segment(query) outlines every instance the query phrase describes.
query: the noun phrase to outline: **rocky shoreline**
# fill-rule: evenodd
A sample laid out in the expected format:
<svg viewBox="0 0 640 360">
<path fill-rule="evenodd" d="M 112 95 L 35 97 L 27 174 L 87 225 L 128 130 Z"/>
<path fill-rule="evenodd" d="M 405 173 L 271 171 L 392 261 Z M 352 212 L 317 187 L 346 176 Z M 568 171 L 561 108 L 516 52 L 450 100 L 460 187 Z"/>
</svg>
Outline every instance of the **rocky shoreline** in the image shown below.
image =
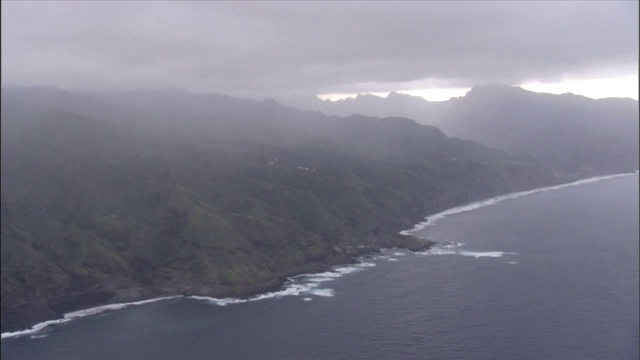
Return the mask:
<svg viewBox="0 0 640 360">
<path fill-rule="evenodd" d="M 426 250 L 434 246 L 437 242 L 399 233 L 383 234 L 367 236 L 362 244 L 347 246 L 335 246 L 331 255 L 304 264 L 284 269 L 266 281 L 242 285 L 213 285 L 201 282 L 182 285 L 168 284 L 157 284 L 142 286 L 125 277 L 116 276 L 106 281 L 109 285 L 99 291 L 70 293 L 60 296 L 40 299 L 15 305 L 3 319 L 2 333 L 13 332 L 28 328 L 45 321 L 60 319 L 67 313 L 84 309 L 113 304 L 129 303 L 164 297 L 179 296 L 202 296 L 216 298 L 245 298 L 264 293 L 280 290 L 289 277 L 304 274 L 325 272 L 333 266 L 358 262 L 357 257 L 378 253 L 383 249 L 392 248 L 401 248 L 416 252 Z M 427 213 L 434 214 L 447 209 L 474 201 L 478 197 L 467 194 L 457 198 L 431 205 L 431 209 Z M 425 218 L 418 213 L 414 213 L 402 219 L 395 219 L 398 227 L 409 228 Z M 514 186 L 514 188 L 531 188 L 531 186 Z"/>
<path fill-rule="evenodd" d="M 290 268 L 284 270 L 268 281 L 249 285 L 212 286 L 207 284 L 190 284 L 179 286 L 166 286 L 157 285 L 137 287 L 118 287 L 117 283 L 126 283 L 126 280 L 114 279 L 114 289 L 76 293 L 61 297 L 45 298 L 19 304 L 14 306 L 9 313 L 12 319 L 5 319 L 2 333 L 21 331 L 43 322 L 52 320 L 63 319 L 65 314 L 78 310 L 113 304 L 130 303 L 164 297 L 181 296 L 202 296 L 216 298 L 245 298 L 261 294 L 280 290 L 289 277 L 303 274 L 320 273 L 328 270 L 333 266 L 356 263 L 358 257 L 378 253 L 385 248 L 402 248 L 412 251 L 425 251 L 437 243 L 410 235 L 396 235 L 370 238 L 369 243 L 355 246 L 336 247 L 333 255 L 321 260 Z"/>
<path fill-rule="evenodd" d="M 65 314 L 83 309 L 113 304 L 129 303 L 164 297 L 179 296 L 202 296 L 216 298 L 245 298 L 264 293 L 280 290 L 289 277 L 302 274 L 318 273 L 326 271 L 333 266 L 355 263 L 357 257 L 378 253 L 383 249 L 392 248 L 401 248 L 416 252 L 426 250 L 435 245 L 436 242 L 409 235 L 402 235 L 395 231 L 366 236 L 363 242 L 357 245 L 335 246 L 329 255 L 297 266 L 285 268 L 266 281 L 242 285 L 214 285 L 204 282 L 192 282 L 188 284 L 164 284 L 160 283 L 145 285 L 136 282 L 127 277 L 115 275 L 105 281 L 108 285 L 97 291 L 87 292 L 66 293 L 58 296 L 40 299 L 15 305 L 3 317 L 1 333 L 19 331 L 43 322 L 63 318 Z M 426 218 L 424 214 L 434 214 L 458 206 L 483 199 L 488 195 L 492 197 L 497 194 L 475 194 L 468 192 L 447 200 L 429 204 L 421 209 L 416 209 L 402 218 L 393 220 L 395 229 L 409 229 Z M 558 183 L 547 179 L 546 183 L 530 183 L 510 184 L 513 190 L 529 189 Z"/>
<path fill-rule="evenodd" d="M 358 262 L 357 257 L 378 253 L 383 249 L 392 248 L 401 248 L 416 252 L 427 250 L 437 243 L 410 235 L 392 234 L 368 236 L 362 244 L 346 246 L 336 246 L 330 255 L 301 265 L 283 269 L 269 280 L 251 284 L 239 285 L 213 285 L 201 282 L 182 285 L 168 284 L 157 284 L 142 286 L 128 278 L 115 276 L 107 282 L 109 286 L 98 291 L 70 293 L 59 296 L 39 299 L 14 305 L 3 320 L 2 333 L 22 330 L 43 322 L 63 318 L 64 314 L 82 309 L 113 304 L 129 303 L 164 297 L 179 296 L 202 296 L 216 298 L 245 298 L 264 293 L 280 290 L 289 277 L 297 275 L 324 272 L 334 266 Z M 465 196 L 432 205 L 429 213 L 433 214 L 458 205 L 468 203 L 476 198 L 465 193 Z M 408 228 L 424 219 L 423 215 L 414 213 L 402 219 L 396 219 L 398 227 Z"/>
</svg>

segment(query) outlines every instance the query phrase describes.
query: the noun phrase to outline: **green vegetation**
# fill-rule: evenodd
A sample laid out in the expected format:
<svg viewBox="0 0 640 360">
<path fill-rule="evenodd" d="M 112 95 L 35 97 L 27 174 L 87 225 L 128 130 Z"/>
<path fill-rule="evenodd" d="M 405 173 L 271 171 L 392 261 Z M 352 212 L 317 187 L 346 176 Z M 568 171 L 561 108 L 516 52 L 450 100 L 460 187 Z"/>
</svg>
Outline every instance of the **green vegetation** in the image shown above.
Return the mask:
<svg viewBox="0 0 640 360">
<path fill-rule="evenodd" d="M 1 271 L 2 331 L 14 330 L 80 307 L 111 301 L 129 301 L 166 294 L 197 294 L 215 296 L 242 296 L 276 287 L 288 276 L 305 271 L 318 270 L 381 247 L 400 246 L 416 249 L 430 245 L 428 241 L 396 235 L 430 213 L 469 201 L 550 183 L 550 177 L 532 164 L 471 142 L 447 138 L 437 129 L 399 118 L 330 117 L 281 107 L 270 102 L 252 102 L 220 97 L 178 97 L 169 100 L 152 94 L 128 96 L 129 100 L 116 99 L 114 94 L 91 99 L 56 91 L 2 90 L 2 267 Z M 132 106 L 144 95 L 146 107 Z"/>
<path fill-rule="evenodd" d="M 561 182 L 568 182 L 590 176 L 626 172 L 637 170 L 640 162 L 639 143 L 639 112 L 638 101 L 628 98 L 612 98 L 596 99 L 570 94 L 557 95 L 531 92 L 518 87 L 493 84 L 476 86 L 464 96 L 440 102 L 431 102 L 416 96 L 394 93 L 385 98 L 372 95 L 362 95 L 333 102 L 316 100 L 302 106 L 320 110 L 328 114 L 345 115 L 356 113 L 374 116 L 404 116 L 425 124 L 435 125 L 449 135 L 474 141 L 536 163 L 551 173 Z"/>
</svg>

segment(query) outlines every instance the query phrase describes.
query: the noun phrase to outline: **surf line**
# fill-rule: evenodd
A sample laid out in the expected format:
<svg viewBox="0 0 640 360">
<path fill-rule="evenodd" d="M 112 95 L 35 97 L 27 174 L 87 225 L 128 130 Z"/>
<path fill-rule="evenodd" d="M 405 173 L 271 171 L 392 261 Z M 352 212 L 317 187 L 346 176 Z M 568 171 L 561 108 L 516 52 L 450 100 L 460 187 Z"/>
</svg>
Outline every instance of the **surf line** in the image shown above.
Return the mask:
<svg viewBox="0 0 640 360">
<path fill-rule="evenodd" d="M 523 191 L 510 193 L 456 207 L 451 208 L 432 215 L 426 216 L 424 221 L 417 224 L 411 229 L 401 231 L 400 235 L 410 235 L 425 228 L 425 227 L 434 225 L 438 220 L 455 214 L 471 211 L 483 207 L 493 205 L 506 200 L 513 199 L 537 193 L 551 190 L 555 190 L 567 187 L 574 186 L 626 176 L 637 175 L 638 169 L 632 173 L 623 173 L 610 175 L 598 176 L 580 180 L 574 182 L 544 187 Z"/>
<path fill-rule="evenodd" d="M 36 333 L 52 325 L 65 323 L 76 319 L 99 314 L 106 311 L 117 310 L 133 306 L 141 305 L 160 301 L 183 297 L 182 295 L 177 295 L 175 296 L 161 297 L 134 302 L 110 304 L 71 312 L 64 314 L 63 318 L 59 319 L 45 321 L 37 324 L 28 329 L 12 332 L 6 332 L 1 334 L 1 339 L 3 340 L 7 338 L 19 337 Z"/>
<path fill-rule="evenodd" d="M 329 281 L 353 272 L 364 270 L 365 267 L 375 266 L 375 263 L 370 263 L 363 261 L 365 257 L 357 257 L 358 264 L 337 266 L 330 271 L 320 273 L 302 274 L 294 276 L 288 279 L 286 286 L 283 290 L 263 294 L 259 294 L 249 298 L 215 298 L 200 296 L 189 296 L 179 295 L 155 298 L 135 302 L 111 304 L 80 310 L 64 314 L 63 318 L 41 322 L 28 329 L 11 332 L 1 333 L 1 340 L 35 334 L 50 326 L 65 323 L 76 319 L 99 314 L 106 311 L 118 310 L 134 306 L 178 298 L 188 298 L 196 300 L 202 300 L 220 306 L 286 296 L 297 296 L 303 294 L 322 296 L 333 296 L 332 289 L 317 288 L 317 283 Z M 454 214 L 474 210 L 481 207 L 492 205 L 505 200 L 517 198 L 539 192 L 619 177 L 639 174 L 637 169 L 634 173 L 627 173 L 594 177 L 580 180 L 570 183 L 544 187 L 526 191 L 511 193 L 449 209 L 439 213 L 425 217 L 425 221 L 418 224 L 411 229 L 401 231 L 400 234 L 407 235 L 434 224 L 436 220 Z M 481 253 L 464 252 L 458 254 L 477 257 L 481 256 L 498 257 L 506 253 L 495 252 Z M 432 249 L 425 252 L 436 255 L 449 254 L 455 254 L 442 249 Z M 307 277 L 308 284 L 301 283 L 296 280 Z"/>
<path fill-rule="evenodd" d="M 321 288 L 320 284 L 327 281 L 331 281 L 352 273 L 362 271 L 369 267 L 375 266 L 375 263 L 367 262 L 362 257 L 358 257 L 355 264 L 333 266 L 331 270 L 319 273 L 300 274 L 288 278 L 280 291 L 264 293 L 245 298 L 217 298 L 202 296 L 192 296 L 178 295 L 155 298 L 134 302 L 109 304 L 71 312 L 64 314 L 63 318 L 45 321 L 34 325 L 28 329 L 11 332 L 1 333 L 2 340 L 36 334 L 48 327 L 69 322 L 78 319 L 99 314 L 108 311 L 118 310 L 134 306 L 173 299 L 182 298 L 204 301 L 215 305 L 222 306 L 260 300 L 289 296 L 310 295 L 322 297 L 334 297 L 334 289 Z"/>
</svg>

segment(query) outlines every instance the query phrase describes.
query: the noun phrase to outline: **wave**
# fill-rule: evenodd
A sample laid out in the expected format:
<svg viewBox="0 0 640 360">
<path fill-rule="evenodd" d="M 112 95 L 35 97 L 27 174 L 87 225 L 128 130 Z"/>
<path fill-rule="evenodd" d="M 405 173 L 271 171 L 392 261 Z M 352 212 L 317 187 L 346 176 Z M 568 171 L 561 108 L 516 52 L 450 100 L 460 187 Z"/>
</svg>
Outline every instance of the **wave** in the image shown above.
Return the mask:
<svg viewBox="0 0 640 360">
<path fill-rule="evenodd" d="M 518 253 L 512 252 L 505 252 L 495 251 L 487 252 L 467 251 L 461 251 L 457 253 L 458 255 L 476 257 L 474 258 L 487 257 L 501 257 L 504 255 L 515 255 Z"/>
<path fill-rule="evenodd" d="M 309 292 L 309 293 L 317 296 L 328 297 L 333 297 L 335 292 L 333 291 L 335 290 L 331 289 L 326 288 L 324 289 L 314 289 L 310 291 Z"/>
<path fill-rule="evenodd" d="M 412 229 L 404 230 L 399 233 L 402 235 L 410 235 L 425 228 L 425 227 L 434 225 L 439 220 L 451 215 L 471 211 L 483 207 L 493 205 L 506 200 L 513 199 L 541 192 L 559 189 L 567 187 L 574 186 L 625 176 L 634 175 L 638 174 L 638 169 L 633 173 L 626 173 L 593 177 L 580 180 L 570 183 L 538 188 L 530 190 L 510 193 L 479 201 L 456 207 L 425 217 L 425 221 L 416 224 Z"/>
<path fill-rule="evenodd" d="M 260 294 L 246 298 L 217 298 L 197 295 L 189 296 L 180 295 L 156 298 L 134 302 L 111 304 L 66 313 L 62 319 L 51 320 L 39 323 L 28 329 L 19 331 L 2 333 L 2 339 L 18 337 L 29 335 L 31 339 L 42 338 L 47 334 L 33 335 L 50 326 L 64 323 L 109 311 L 119 310 L 124 308 L 177 298 L 185 298 L 207 302 L 214 305 L 223 306 L 288 296 L 297 296 L 304 295 L 302 301 L 310 301 L 314 300 L 308 295 L 323 297 L 335 297 L 335 290 L 319 286 L 323 283 L 333 281 L 346 275 L 365 270 L 370 267 L 377 266 L 375 262 L 369 262 L 362 258 L 357 258 L 358 263 L 349 265 L 335 266 L 328 271 L 319 273 L 297 275 L 287 279 L 282 290 Z M 495 257 L 514 253 L 492 252 L 480 252 L 460 251 L 456 250 L 463 243 L 441 243 L 426 251 L 415 253 L 420 254 L 442 255 L 447 254 L 457 254 L 467 256 L 483 257 L 484 256 Z M 395 261 L 399 260 L 383 253 L 365 258 L 367 259 Z M 407 254 L 396 252 L 391 254 L 398 256 Z"/>
<path fill-rule="evenodd" d="M 175 296 L 163 297 L 134 302 L 111 304 L 71 312 L 64 314 L 62 319 L 51 320 L 39 323 L 28 329 L 12 332 L 6 332 L 1 334 L 1 339 L 13 338 L 37 333 L 50 326 L 65 323 L 77 319 L 98 314 L 107 311 L 119 310 L 125 308 L 160 301 L 182 297 L 182 295 Z M 32 336 L 33 339 L 38 337 Z"/>
<path fill-rule="evenodd" d="M 514 252 L 490 251 L 471 251 L 459 249 L 465 245 L 464 243 L 445 243 L 443 244 L 438 244 L 425 251 L 415 253 L 421 255 L 456 255 L 473 257 L 477 258 L 486 257 L 491 257 L 496 258 L 501 257 L 507 255 L 518 255 Z"/>
<path fill-rule="evenodd" d="M 348 274 L 354 273 L 376 265 L 375 263 L 362 261 L 356 264 L 332 267 L 332 270 L 320 273 L 299 275 L 288 278 L 284 285 L 284 289 L 278 291 L 261 294 L 246 298 L 218 298 L 202 296 L 189 296 L 186 298 L 197 300 L 205 301 L 211 304 L 221 306 L 225 306 L 229 304 L 235 304 L 287 296 L 312 295 L 324 297 L 330 297 L 334 296 L 334 289 L 320 288 L 321 283 L 332 281 Z M 312 298 L 306 297 L 302 299 L 308 301 Z"/>
<path fill-rule="evenodd" d="M 247 298 L 216 298 L 204 296 L 188 296 L 180 295 L 156 298 L 134 302 L 111 304 L 65 313 L 62 319 L 51 320 L 39 323 L 28 329 L 12 332 L 6 332 L 1 334 L 2 339 L 14 338 L 29 335 L 33 339 L 43 337 L 47 335 L 33 335 L 48 327 L 72 321 L 78 319 L 99 314 L 108 311 L 120 310 L 128 307 L 146 304 L 176 298 L 186 298 L 204 301 L 215 305 L 222 306 L 287 296 L 312 295 L 323 297 L 330 297 L 334 296 L 334 290 L 326 288 L 318 288 L 321 282 L 332 281 L 345 275 L 363 270 L 368 267 L 375 266 L 375 263 L 363 262 L 354 265 L 340 266 L 336 266 L 330 271 L 314 274 L 305 274 L 292 277 L 285 283 L 284 289 L 278 291 L 260 294 Z M 304 301 L 308 301 L 312 299 L 305 296 Z"/>
<path fill-rule="evenodd" d="M 72 321 L 81 318 L 96 315 L 106 311 L 112 311 L 134 306 L 183 297 L 207 302 L 220 306 L 287 296 L 312 295 L 324 297 L 330 297 L 335 295 L 334 289 L 319 288 L 320 283 L 332 281 L 345 275 L 364 270 L 368 267 L 376 266 L 376 263 L 365 262 L 363 258 L 358 258 L 359 264 L 333 267 L 331 271 L 320 273 L 299 275 L 288 278 L 284 289 L 279 291 L 261 294 L 248 298 L 215 298 L 203 296 L 187 296 L 181 295 L 162 297 L 140 301 L 127 303 L 110 304 L 76 311 L 64 314 L 63 318 L 41 322 L 28 329 L 12 332 L 1 333 L 1 340 L 29 335 L 33 339 L 46 337 L 48 335 L 33 335 L 48 327 Z M 470 211 L 486 206 L 493 205 L 502 201 L 516 198 L 540 192 L 624 176 L 638 174 L 638 169 L 633 173 L 628 173 L 602 176 L 585 179 L 570 183 L 511 193 L 449 209 L 439 213 L 425 217 L 425 221 L 418 224 L 411 229 L 401 231 L 400 234 L 407 235 L 423 229 L 427 226 L 433 225 L 437 220 L 453 214 Z M 493 251 L 484 252 L 470 251 L 461 251 L 456 249 L 464 244 L 460 243 L 440 243 L 423 252 L 416 252 L 416 254 L 427 255 L 457 255 L 478 257 L 501 257 L 505 255 L 514 255 L 517 253 Z M 387 255 L 381 254 L 373 257 L 373 259 L 386 259 L 390 261 L 399 261 Z M 312 301 L 311 297 L 303 297 L 303 301 Z M 399 256 L 406 255 L 403 253 L 396 252 L 392 255 Z M 513 260 L 509 264 L 517 264 Z"/>
<path fill-rule="evenodd" d="M 64 317 L 71 320 L 81 318 L 98 314 L 107 311 L 119 310 L 128 307 L 142 305 L 155 302 L 172 299 L 179 298 L 183 296 L 181 295 L 174 296 L 162 297 L 151 299 L 134 302 L 126 303 L 122 303 L 112 304 L 90 308 L 76 311 L 65 314 Z"/>
<path fill-rule="evenodd" d="M 2 340 L 9 338 L 18 337 L 33 334 L 40 331 L 49 326 L 64 323 L 72 320 L 64 318 L 62 319 L 51 320 L 39 323 L 28 329 L 12 332 L 5 332 L 0 335 Z"/>
</svg>

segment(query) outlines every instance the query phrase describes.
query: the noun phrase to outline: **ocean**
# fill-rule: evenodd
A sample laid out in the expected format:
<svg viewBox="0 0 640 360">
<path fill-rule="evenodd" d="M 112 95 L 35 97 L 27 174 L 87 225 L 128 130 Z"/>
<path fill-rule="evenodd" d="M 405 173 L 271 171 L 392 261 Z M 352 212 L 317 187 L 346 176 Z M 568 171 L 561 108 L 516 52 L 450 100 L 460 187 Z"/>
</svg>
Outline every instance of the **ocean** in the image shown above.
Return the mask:
<svg viewBox="0 0 640 360">
<path fill-rule="evenodd" d="M 441 243 L 429 251 L 414 253 L 399 249 L 388 249 L 379 255 L 361 258 L 358 264 L 339 266 L 327 272 L 293 277 L 283 290 L 247 299 L 223 299 L 177 297 L 137 303 L 114 305 L 66 314 L 66 318 L 40 325 L 38 330 L 2 334 L 1 352 L 2 360 L 15 359 L 581 359 L 638 359 L 640 355 L 639 306 L 639 236 L 638 174 L 591 179 L 568 185 L 508 195 L 452 209 L 432 217 L 409 232 Z"/>
</svg>

